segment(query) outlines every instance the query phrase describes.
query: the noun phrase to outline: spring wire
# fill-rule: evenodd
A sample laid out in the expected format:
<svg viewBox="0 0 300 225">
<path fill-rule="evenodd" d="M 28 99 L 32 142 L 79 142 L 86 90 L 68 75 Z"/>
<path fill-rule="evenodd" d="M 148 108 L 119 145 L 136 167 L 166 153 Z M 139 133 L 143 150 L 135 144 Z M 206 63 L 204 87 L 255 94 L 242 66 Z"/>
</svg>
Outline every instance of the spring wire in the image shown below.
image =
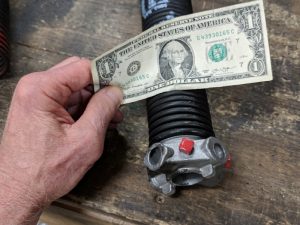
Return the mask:
<svg viewBox="0 0 300 225">
<path fill-rule="evenodd" d="M 9 31 L 9 5 L 8 0 L 0 0 L 0 77 L 6 73 L 9 67 L 9 43 L 8 39 Z"/>
<path fill-rule="evenodd" d="M 168 138 L 179 136 L 192 135 L 204 139 L 215 135 L 213 130 L 208 102 L 206 92 L 205 90 L 191 90 L 187 91 L 172 91 L 160 94 L 148 99 L 147 100 L 147 107 L 149 131 L 149 145 L 159 142 Z M 161 22 L 169 20 L 179 16 L 190 14 L 193 12 L 191 0 L 141 0 L 141 6 L 143 30 L 145 30 Z"/>
</svg>

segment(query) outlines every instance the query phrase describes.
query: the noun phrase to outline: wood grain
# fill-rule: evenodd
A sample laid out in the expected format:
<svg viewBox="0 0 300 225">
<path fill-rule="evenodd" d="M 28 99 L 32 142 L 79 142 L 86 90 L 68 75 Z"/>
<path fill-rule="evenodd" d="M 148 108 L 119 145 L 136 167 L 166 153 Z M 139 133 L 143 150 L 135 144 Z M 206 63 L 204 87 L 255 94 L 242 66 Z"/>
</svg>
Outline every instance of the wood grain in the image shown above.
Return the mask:
<svg viewBox="0 0 300 225">
<path fill-rule="evenodd" d="M 210 189 L 201 187 L 184 189 L 176 196 L 171 198 L 160 195 L 149 186 L 145 169 L 142 162 L 148 143 L 148 135 L 145 105 L 144 100 L 121 107 L 126 119 L 116 132 L 110 132 L 107 139 L 105 154 L 74 190 L 60 201 L 69 206 L 75 211 L 83 208 L 92 210 L 113 223 L 150 224 L 230 224 L 234 225 L 247 224 L 300 224 L 300 144 L 300 92 L 299 88 L 300 78 L 300 9 L 298 0 L 267 0 L 265 4 L 274 78 L 272 82 L 211 89 L 208 93 L 215 132 L 232 153 L 234 160 L 235 174 L 227 176 L 225 180 L 219 187 Z M 0 80 L 0 133 L 2 133 L 11 96 L 18 80 L 22 75 L 34 71 L 44 70 L 65 58 L 74 55 L 92 58 L 141 32 L 141 24 L 138 0 L 71 0 L 67 1 L 51 0 L 38 1 L 34 0 L 11 0 L 11 34 L 12 46 L 11 73 Z M 230 0 L 201 1 L 193 0 L 194 12 L 230 5 L 246 1 Z M 114 220 L 106 218 L 118 218 Z"/>
<path fill-rule="evenodd" d="M 78 213 L 70 210 L 66 210 L 65 208 L 53 206 L 50 206 L 49 208 L 45 210 L 40 219 L 38 225 L 87 225 L 85 224 L 92 225 L 112 225 L 112 223 L 108 223 L 107 221 L 103 221 L 98 218 L 96 219 L 90 217 L 92 216 L 87 216 L 82 213 L 82 212 Z"/>
</svg>

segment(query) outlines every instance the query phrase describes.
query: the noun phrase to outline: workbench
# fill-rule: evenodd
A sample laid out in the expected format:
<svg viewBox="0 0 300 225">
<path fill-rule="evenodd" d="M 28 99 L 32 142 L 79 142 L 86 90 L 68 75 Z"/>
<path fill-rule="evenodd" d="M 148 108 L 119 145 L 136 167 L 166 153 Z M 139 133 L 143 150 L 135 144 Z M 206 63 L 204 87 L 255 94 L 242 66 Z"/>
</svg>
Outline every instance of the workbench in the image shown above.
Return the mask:
<svg viewBox="0 0 300 225">
<path fill-rule="evenodd" d="M 143 158 L 148 146 L 148 136 L 145 101 L 141 101 L 123 106 L 125 120 L 116 131 L 110 131 L 107 138 L 104 155 L 71 193 L 54 203 L 58 207 L 83 216 L 94 221 L 79 224 L 172 224 L 176 225 L 225 224 L 239 225 L 278 224 L 300 224 L 300 92 L 300 0 L 266 0 L 265 5 L 274 79 L 270 82 L 220 88 L 208 89 L 208 94 L 215 133 L 231 152 L 234 164 L 234 173 L 227 175 L 225 180 L 217 188 L 206 188 L 202 187 L 182 189 L 175 197 L 165 197 L 151 188 L 147 179 L 147 172 L 143 165 Z M 0 134 L 2 134 L 11 97 L 16 84 L 22 75 L 32 72 L 45 70 L 69 56 L 75 55 L 92 59 L 141 32 L 141 20 L 138 0 L 70 0 L 66 1 L 56 0 L 11 0 L 11 72 L 0 80 Z M 226 6 L 247 1 L 241 0 L 193 0 L 193 6 L 195 12 Z"/>
</svg>

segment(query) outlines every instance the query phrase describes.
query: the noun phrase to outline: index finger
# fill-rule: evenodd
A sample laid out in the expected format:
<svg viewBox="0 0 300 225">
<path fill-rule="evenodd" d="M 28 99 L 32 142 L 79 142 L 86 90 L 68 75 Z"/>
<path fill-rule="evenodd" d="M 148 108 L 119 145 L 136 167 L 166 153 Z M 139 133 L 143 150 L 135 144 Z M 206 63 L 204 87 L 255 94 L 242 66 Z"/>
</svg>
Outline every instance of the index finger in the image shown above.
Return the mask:
<svg viewBox="0 0 300 225">
<path fill-rule="evenodd" d="M 84 88 L 90 84 L 92 80 L 91 69 L 91 63 L 89 60 L 85 59 L 81 59 L 79 60 L 61 67 L 55 68 L 46 72 L 51 75 L 51 77 L 56 80 L 59 84 L 64 86 L 72 90 L 72 92 L 78 91 Z"/>
<path fill-rule="evenodd" d="M 44 80 L 42 87 L 43 91 L 50 97 L 57 102 L 62 105 L 66 103 L 69 97 L 72 93 L 80 90 L 84 88 L 90 84 L 92 80 L 91 69 L 91 64 L 89 60 L 85 59 L 82 59 L 58 68 L 45 71 Z"/>
</svg>

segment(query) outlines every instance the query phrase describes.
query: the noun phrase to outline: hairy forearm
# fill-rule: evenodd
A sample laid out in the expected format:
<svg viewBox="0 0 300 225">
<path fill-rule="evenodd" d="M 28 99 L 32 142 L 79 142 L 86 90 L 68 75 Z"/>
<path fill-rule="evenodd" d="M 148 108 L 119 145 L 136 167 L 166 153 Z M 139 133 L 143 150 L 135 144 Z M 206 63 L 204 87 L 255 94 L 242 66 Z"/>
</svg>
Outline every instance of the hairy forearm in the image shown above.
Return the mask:
<svg viewBox="0 0 300 225">
<path fill-rule="evenodd" d="M 42 205 L 38 203 L 38 201 L 34 199 L 33 195 L 16 180 L 12 175 L 7 173 L 5 168 L 2 168 L 6 165 L 1 164 L 1 157 L 0 160 L 0 220 L 0 224 L 25 225 L 36 225 L 38 221 L 40 215 L 43 209 Z M 1 151 L 1 145 L 0 147 L 0 153 Z"/>
</svg>

